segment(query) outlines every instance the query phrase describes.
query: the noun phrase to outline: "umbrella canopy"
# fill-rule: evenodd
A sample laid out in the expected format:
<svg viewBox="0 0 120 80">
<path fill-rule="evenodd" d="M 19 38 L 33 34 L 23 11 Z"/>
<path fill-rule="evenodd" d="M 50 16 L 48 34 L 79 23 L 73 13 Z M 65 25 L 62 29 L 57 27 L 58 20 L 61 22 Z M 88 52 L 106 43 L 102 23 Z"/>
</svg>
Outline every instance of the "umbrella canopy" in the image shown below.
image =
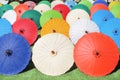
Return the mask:
<svg viewBox="0 0 120 80">
<path fill-rule="evenodd" d="M 38 3 L 39 4 L 44 4 L 49 6 L 50 7 L 51 7 L 51 3 L 50 2 L 46 0 L 43 0 Z"/>
<path fill-rule="evenodd" d="M 93 4 L 95 1 L 96 0 L 87 0 L 89 1 Z"/>
<path fill-rule="evenodd" d="M 90 18 L 89 14 L 85 11 L 81 9 L 73 9 L 75 10 L 71 10 L 68 14 L 66 18 L 66 20 L 69 24 L 70 25 L 74 23 L 76 21 L 80 19 L 90 19 Z"/>
<path fill-rule="evenodd" d="M 0 74 L 9 75 L 17 74 L 18 73 L 24 70 L 29 63 L 31 56 L 31 52 L 30 47 L 27 41 L 21 36 L 17 34 L 13 33 L 10 33 L 5 35 L 1 37 L 0 38 Z"/>
<path fill-rule="evenodd" d="M 3 5 L 0 7 L 0 17 L 2 17 L 2 16 L 6 11 L 14 9 L 13 8 L 11 5 L 7 4 Z"/>
<path fill-rule="evenodd" d="M 42 26 L 48 21 L 51 19 L 56 18 L 63 18 L 62 15 L 62 14 L 55 10 L 49 10 L 47 11 L 43 14 L 42 15 L 40 19 L 40 25 Z"/>
<path fill-rule="evenodd" d="M 114 70 L 118 63 L 119 59 L 119 52 L 117 46 L 113 40 L 109 37 L 101 33 L 91 33 L 89 34 L 88 34 L 84 36 L 80 39 L 79 40 L 76 45 L 74 49 L 74 59 L 77 66 L 79 70 L 91 76 L 104 76 L 110 73 Z"/>
<path fill-rule="evenodd" d="M 120 18 L 120 4 L 116 4 L 113 6 L 112 7 L 110 10 L 110 11 L 116 18 Z"/>
<path fill-rule="evenodd" d="M 3 5 L 8 3 L 10 1 L 8 0 L 0 0 L 0 3 L 3 4 Z"/>
<path fill-rule="evenodd" d="M 77 21 L 70 26 L 69 34 L 71 39 L 74 44 L 76 44 L 79 39 L 85 35 L 90 33 L 93 32 L 100 32 L 99 28 L 96 24 L 96 22 L 95 24 L 92 20 L 88 19 L 81 19 Z"/>
<path fill-rule="evenodd" d="M 92 3 L 90 1 L 86 0 L 83 0 L 78 3 L 81 4 L 85 5 L 90 9 L 92 7 Z"/>
<path fill-rule="evenodd" d="M 64 2 L 60 0 L 53 0 L 51 3 L 51 8 L 52 8 L 57 5 L 60 4 L 64 4 Z"/>
<path fill-rule="evenodd" d="M 109 10 L 107 6 L 103 4 L 96 4 L 92 6 L 90 10 L 91 16 L 92 18 L 92 16 L 96 11 L 101 10 Z"/>
<path fill-rule="evenodd" d="M 60 33 L 66 35 L 68 38 L 69 36 L 69 24 L 63 19 L 55 18 L 53 19 L 52 19 L 45 23 L 43 27 L 42 28 L 41 32 L 41 36 L 43 36 L 50 33 Z"/>
<path fill-rule="evenodd" d="M 76 9 L 80 9 L 85 10 L 90 16 L 90 11 L 88 7 L 86 5 L 80 4 L 75 5 L 72 9 L 72 10 Z"/>
<path fill-rule="evenodd" d="M 66 17 L 67 15 L 70 11 L 70 9 L 67 5 L 63 4 L 59 4 L 55 6 L 54 5 L 53 10 L 55 10 L 61 13 L 64 19 L 66 20 Z"/>
<path fill-rule="evenodd" d="M 99 28 L 103 27 L 104 23 L 108 21 L 109 19 L 114 18 L 113 14 L 110 12 L 106 10 L 99 10 L 95 12 L 92 17 L 92 20 L 97 24 Z M 101 14 L 102 14 L 102 15 L 101 16 Z"/>
<path fill-rule="evenodd" d="M 29 11 L 25 11 L 21 16 L 21 18 L 27 18 L 33 20 L 36 24 L 39 30 L 41 28 L 40 23 L 40 19 L 41 15 L 38 11 L 34 10 L 27 10 Z"/>
<path fill-rule="evenodd" d="M 95 0 L 95 3 L 94 1 L 93 5 L 98 4 L 103 4 L 107 6 L 108 6 L 108 3 L 104 0 Z"/>
<path fill-rule="evenodd" d="M 72 7 L 78 4 L 74 1 L 72 0 L 71 0 L 66 0 L 65 3 L 70 9 L 74 8 Z"/>
<path fill-rule="evenodd" d="M 112 1 L 112 3 L 111 1 L 108 7 L 110 10 L 114 5 L 119 4 L 120 4 L 120 2 L 116 1 Z"/>
<path fill-rule="evenodd" d="M 33 9 L 36 5 L 37 4 L 33 1 L 25 1 L 24 4 L 25 4 L 30 8 L 28 9 Z"/>
<path fill-rule="evenodd" d="M 24 38 L 25 36 L 25 38 L 29 43 L 31 45 L 34 43 L 37 38 L 38 33 L 38 29 L 37 26 L 34 21 L 33 21 L 29 19 L 23 18 L 25 19 L 20 19 L 15 22 L 12 27 L 12 31 L 15 33 L 22 35 Z"/>
<path fill-rule="evenodd" d="M 17 17 L 17 15 L 15 11 L 13 10 L 9 10 L 5 12 L 2 16 L 2 18 L 4 18 L 8 20 L 11 24 L 11 25 L 16 21 Z"/>
<path fill-rule="evenodd" d="M 46 35 L 42 37 L 39 39 L 38 40 L 33 47 L 33 51 L 32 51 L 33 53 L 32 60 L 36 68 L 41 72 L 47 75 L 56 76 L 63 74 L 69 70 L 72 66 L 74 62 L 73 57 L 73 51 L 74 47 L 71 41 L 65 36 L 61 34 L 57 33 L 52 33 L 47 35 Z"/>
<path fill-rule="evenodd" d="M 52 9 L 50 8 L 51 7 L 45 4 L 39 4 L 35 6 L 34 9 L 34 10 L 38 11 L 42 14 L 47 11 Z"/>
<path fill-rule="evenodd" d="M 104 27 L 101 27 L 100 31 L 105 34 L 111 37 L 116 43 L 119 49 L 120 47 L 120 35 L 119 37 L 120 33 L 120 19 L 116 18 L 113 18 L 109 20 L 102 26 Z"/>
<path fill-rule="evenodd" d="M 4 35 L 5 34 L 11 33 L 12 31 L 12 27 L 9 21 L 5 19 L 2 19 L 1 17 L 0 22 L 0 37 Z"/>
<path fill-rule="evenodd" d="M 20 4 L 18 1 L 12 1 L 14 2 L 10 2 L 9 5 L 10 5 L 14 8 L 13 9 Z"/>
<path fill-rule="evenodd" d="M 17 14 L 17 20 L 20 19 L 21 15 L 26 11 L 30 9 L 29 8 L 26 4 L 19 4 L 19 5 L 14 8 L 16 9 L 14 9 Z"/>
</svg>

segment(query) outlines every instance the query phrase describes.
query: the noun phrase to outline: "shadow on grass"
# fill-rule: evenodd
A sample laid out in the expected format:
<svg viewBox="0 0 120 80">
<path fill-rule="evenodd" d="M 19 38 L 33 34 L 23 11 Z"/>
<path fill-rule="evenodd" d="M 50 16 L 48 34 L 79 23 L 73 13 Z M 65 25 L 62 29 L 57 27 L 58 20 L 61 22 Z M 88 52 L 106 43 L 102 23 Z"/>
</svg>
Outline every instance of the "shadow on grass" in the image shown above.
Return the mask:
<svg viewBox="0 0 120 80">
<path fill-rule="evenodd" d="M 69 71 L 65 72 L 68 73 L 76 69 L 77 67 L 75 64 L 75 62 L 72 67 L 71 67 Z"/>
<path fill-rule="evenodd" d="M 119 70 L 120 68 L 120 59 L 118 63 L 118 64 L 114 70 L 113 70 L 111 74 Z"/>
</svg>

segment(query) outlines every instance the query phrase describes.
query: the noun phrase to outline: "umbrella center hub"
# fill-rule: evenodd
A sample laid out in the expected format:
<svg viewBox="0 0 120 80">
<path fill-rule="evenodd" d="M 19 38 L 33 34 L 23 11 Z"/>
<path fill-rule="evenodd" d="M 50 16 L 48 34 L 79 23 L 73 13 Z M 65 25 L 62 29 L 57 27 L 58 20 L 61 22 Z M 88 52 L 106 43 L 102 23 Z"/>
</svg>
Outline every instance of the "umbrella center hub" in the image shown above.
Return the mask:
<svg viewBox="0 0 120 80">
<path fill-rule="evenodd" d="M 99 54 L 101 53 L 97 51 L 93 51 L 93 55 L 97 58 L 98 58 L 102 55 Z"/>
<path fill-rule="evenodd" d="M 24 32 L 25 31 L 21 29 L 20 32 L 21 33 L 23 34 Z"/>
<path fill-rule="evenodd" d="M 53 29 L 53 33 L 56 33 L 56 30 Z"/>
<path fill-rule="evenodd" d="M 6 56 L 11 56 L 13 52 L 12 50 L 8 49 L 5 51 Z"/>
<path fill-rule="evenodd" d="M 57 54 L 57 52 L 52 50 L 51 53 L 52 56 L 56 56 Z"/>
</svg>

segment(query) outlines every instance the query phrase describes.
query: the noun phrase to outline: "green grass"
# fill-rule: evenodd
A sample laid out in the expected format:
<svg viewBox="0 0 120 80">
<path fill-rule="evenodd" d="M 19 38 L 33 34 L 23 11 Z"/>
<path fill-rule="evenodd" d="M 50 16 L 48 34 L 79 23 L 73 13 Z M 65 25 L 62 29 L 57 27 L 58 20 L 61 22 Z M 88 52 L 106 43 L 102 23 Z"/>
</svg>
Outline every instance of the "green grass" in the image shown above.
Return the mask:
<svg viewBox="0 0 120 80">
<path fill-rule="evenodd" d="M 85 74 L 79 71 L 77 68 L 73 67 L 73 69 L 72 69 L 66 73 L 60 76 L 54 76 L 56 77 L 45 75 L 43 74 L 36 69 L 34 67 L 32 62 L 30 62 L 30 64 L 28 66 L 23 72 L 16 75 L 8 76 L 0 75 L 0 80 L 120 80 L 120 61 L 119 63 L 115 70 L 116 71 L 114 71 L 110 74 L 106 76 L 100 77 L 92 77 Z"/>
</svg>

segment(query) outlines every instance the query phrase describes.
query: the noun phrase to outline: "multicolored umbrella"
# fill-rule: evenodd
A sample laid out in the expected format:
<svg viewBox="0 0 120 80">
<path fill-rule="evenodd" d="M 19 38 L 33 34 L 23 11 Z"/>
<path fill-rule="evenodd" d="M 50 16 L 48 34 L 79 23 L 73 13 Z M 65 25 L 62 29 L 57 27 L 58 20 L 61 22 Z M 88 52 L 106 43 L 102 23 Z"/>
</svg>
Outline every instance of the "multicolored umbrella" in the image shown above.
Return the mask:
<svg viewBox="0 0 120 80">
<path fill-rule="evenodd" d="M 66 17 L 67 15 L 70 11 L 70 9 L 67 5 L 63 4 L 59 4 L 55 6 L 54 5 L 53 10 L 55 10 L 61 13 L 64 19 L 66 20 Z"/>
<path fill-rule="evenodd" d="M 37 38 L 38 32 L 38 28 L 34 21 L 30 20 L 31 19 L 23 18 L 22 20 L 22 18 L 18 20 L 13 24 L 12 29 L 13 32 L 21 35 L 28 41 L 31 46 L 33 43 L 34 43 Z"/>
<path fill-rule="evenodd" d="M 12 33 L 12 27 L 9 21 L 5 19 L 1 18 L 0 19 L 0 37 L 4 35 L 5 34 Z"/>
<path fill-rule="evenodd" d="M 6 11 L 14 9 L 13 8 L 11 5 L 7 4 L 3 5 L 0 7 L 0 17 L 2 17 L 2 16 Z"/>
<path fill-rule="evenodd" d="M 28 9 L 33 9 L 36 5 L 37 4 L 33 1 L 25 1 L 24 4 L 25 4 L 30 8 Z"/>
<path fill-rule="evenodd" d="M 96 24 L 96 22 L 95 24 L 92 20 L 88 19 L 82 19 L 78 20 L 71 25 L 70 28 L 69 32 L 70 38 L 75 45 L 79 39 L 85 35 L 90 33 L 93 32 L 100 32 L 99 28 Z"/>
<path fill-rule="evenodd" d="M 77 66 L 79 70 L 91 76 L 96 76 L 94 77 L 100 76 L 104 76 L 111 73 L 114 70 L 118 63 L 119 59 L 119 53 L 118 48 L 114 41 L 108 36 L 105 35 L 101 33 L 91 33 L 89 34 L 88 34 L 84 36 L 80 39 L 79 40 L 76 45 L 74 49 L 74 59 Z"/>
<path fill-rule="evenodd" d="M 97 11 L 93 14 L 92 19 L 98 26 L 99 28 L 103 27 L 104 23 L 108 21 L 109 19 L 114 18 L 113 14 L 107 10 L 99 10 Z M 102 14 L 102 15 L 101 16 L 101 14 Z"/>
<path fill-rule="evenodd" d="M 17 14 L 17 20 L 20 19 L 21 15 L 26 11 L 30 9 L 29 8 L 26 4 L 19 4 L 19 5 L 14 8 L 16 9 L 14 9 Z"/>
<path fill-rule="evenodd" d="M 38 11 L 42 14 L 47 11 L 52 9 L 50 8 L 51 7 L 45 4 L 39 4 L 35 6 L 34 9 L 34 10 Z"/>
<path fill-rule="evenodd" d="M 2 16 L 2 18 L 4 18 L 8 20 L 11 24 L 11 25 L 16 21 L 17 17 L 17 15 L 15 11 L 13 10 L 9 10 L 5 12 Z"/>
<path fill-rule="evenodd" d="M 63 16 L 62 18 L 62 14 L 55 10 L 49 10 L 47 11 L 43 14 L 42 15 L 40 19 L 40 24 L 42 27 L 45 23 L 51 19 L 56 18 L 61 18 L 62 20 Z"/>
<path fill-rule="evenodd" d="M 68 38 L 69 36 L 69 26 L 70 28 L 69 24 L 63 19 L 55 18 L 53 19 L 52 19 L 45 23 L 41 30 L 41 36 L 43 36 L 50 33 L 60 33 L 66 35 Z"/>
<path fill-rule="evenodd" d="M 30 47 L 27 41 L 21 36 L 17 34 L 13 33 L 10 33 L 5 35 L 1 37 L 0 38 L 0 74 L 6 75 L 10 75 L 17 74 L 25 69 L 26 67 L 29 63 L 31 56 L 31 52 Z"/>
<path fill-rule="evenodd" d="M 33 20 L 36 24 L 39 30 L 41 28 L 40 21 L 41 14 L 37 11 L 35 10 L 27 10 L 29 11 L 25 11 L 21 16 L 21 18 L 27 18 Z"/>
<path fill-rule="evenodd" d="M 61 34 L 57 33 L 53 33 L 46 35 L 42 37 L 39 39 L 38 40 L 33 47 L 33 51 L 32 51 L 33 53 L 32 60 L 35 66 L 38 70 L 44 74 L 48 75 L 55 76 L 61 75 L 68 71 L 73 65 L 74 61 L 73 56 L 73 51 L 74 47 L 71 41 L 65 36 Z"/>
<path fill-rule="evenodd" d="M 77 20 L 82 19 L 90 19 L 90 18 L 89 14 L 85 11 L 81 9 L 73 9 L 75 10 L 71 10 L 68 14 L 66 18 L 66 20 L 69 24 L 70 25 L 77 21 Z"/>
<path fill-rule="evenodd" d="M 105 34 L 111 37 L 116 43 L 119 49 L 120 47 L 120 35 L 119 37 L 120 33 L 120 19 L 116 18 L 112 18 L 109 20 L 105 23 L 104 23 L 103 27 L 100 28 L 100 31 Z"/>
<path fill-rule="evenodd" d="M 90 10 L 91 16 L 92 18 L 92 16 L 96 11 L 101 10 L 109 10 L 107 6 L 103 4 L 96 4 L 92 6 Z"/>
</svg>

